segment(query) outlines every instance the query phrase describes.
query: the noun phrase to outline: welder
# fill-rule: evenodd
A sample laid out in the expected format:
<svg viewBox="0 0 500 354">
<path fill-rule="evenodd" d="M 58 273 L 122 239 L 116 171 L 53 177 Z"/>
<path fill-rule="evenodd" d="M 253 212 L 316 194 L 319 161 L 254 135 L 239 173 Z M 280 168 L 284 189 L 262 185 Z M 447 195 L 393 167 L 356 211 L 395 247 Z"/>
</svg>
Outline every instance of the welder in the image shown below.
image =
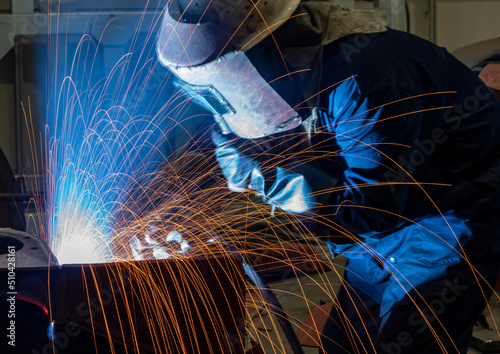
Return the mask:
<svg viewBox="0 0 500 354">
<path fill-rule="evenodd" d="M 444 49 L 410 34 L 388 28 L 374 20 L 327 1 L 275 0 L 181 0 L 173 1 L 166 11 L 158 39 L 158 59 L 174 73 L 178 87 L 211 112 L 218 123 L 212 133 L 216 157 L 232 191 L 253 191 L 274 207 L 317 221 L 307 225 L 319 235 L 325 235 L 333 254 L 347 257 L 344 282 L 323 331 L 321 351 L 332 353 L 437 353 L 465 353 L 470 343 L 474 323 L 485 307 L 498 275 L 500 224 L 500 102 L 476 76 Z"/>
</svg>

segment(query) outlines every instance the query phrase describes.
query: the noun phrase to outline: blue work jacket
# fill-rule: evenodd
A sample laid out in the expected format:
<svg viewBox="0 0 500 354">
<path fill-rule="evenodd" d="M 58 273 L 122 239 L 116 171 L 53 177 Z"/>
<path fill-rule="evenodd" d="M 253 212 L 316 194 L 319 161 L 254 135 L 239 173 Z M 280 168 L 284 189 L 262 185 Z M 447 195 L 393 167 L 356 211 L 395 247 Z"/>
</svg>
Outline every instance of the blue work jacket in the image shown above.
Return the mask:
<svg viewBox="0 0 500 354">
<path fill-rule="evenodd" d="M 258 139 L 253 141 L 257 149 L 249 148 L 250 142 L 243 142 L 216 134 L 216 156 L 232 190 L 254 189 L 268 203 L 290 212 L 315 216 L 333 221 L 328 225 L 329 243 L 334 254 L 349 257 L 350 279 L 383 305 L 382 313 L 388 310 L 412 288 L 440 278 L 449 266 L 486 253 L 499 252 L 500 132 L 500 102 L 488 88 L 467 68 L 444 49 L 417 37 L 400 31 L 389 30 L 382 33 L 349 35 L 326 45 L 282 42 L 282 54 L 276 62 L 285 60 L 288 70 L 301 70 L 300 65 L 308 65 L 309 71 L 283 85 L 275 84 L 275 89 L 304 116 L 304 133 L 307 137 L 307 147 L 299 143 L 300 151 L 275 147 L 282 146 L 283 137 Z M 263 70 L 256 54 L 249 53 L 257 68 Z M 280 44 L 280 32 L 272 39 Z M 258 54 L 272 54 L 268 48 Z M 263 62 L 270 63 L 274 60 L 267 58 Z"/>
</svg>

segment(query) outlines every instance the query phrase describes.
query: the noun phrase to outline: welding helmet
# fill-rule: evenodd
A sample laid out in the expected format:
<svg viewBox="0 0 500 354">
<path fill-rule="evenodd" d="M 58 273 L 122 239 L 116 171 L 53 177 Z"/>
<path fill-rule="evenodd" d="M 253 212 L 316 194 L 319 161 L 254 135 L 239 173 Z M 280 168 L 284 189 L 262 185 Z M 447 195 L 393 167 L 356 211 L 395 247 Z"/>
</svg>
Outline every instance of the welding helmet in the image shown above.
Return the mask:
<svg viewBox="0 0 500 354">
<path fill-rule="evenodd" d="M 157 40 L 157 49 L 159 61 L 173 72 L 176 77 L 176 85 L 198 103 L 211 111 L 224 133 L 234 133 L 243 138 L 258 138 L 295 128 L 301 123 L 300 117 L 280 95 L 265 81 L 244 53 L 256 45 L 286 21 L 299 5 L 299 0 L 172 0 L 165 12 Z"/>
</svg>

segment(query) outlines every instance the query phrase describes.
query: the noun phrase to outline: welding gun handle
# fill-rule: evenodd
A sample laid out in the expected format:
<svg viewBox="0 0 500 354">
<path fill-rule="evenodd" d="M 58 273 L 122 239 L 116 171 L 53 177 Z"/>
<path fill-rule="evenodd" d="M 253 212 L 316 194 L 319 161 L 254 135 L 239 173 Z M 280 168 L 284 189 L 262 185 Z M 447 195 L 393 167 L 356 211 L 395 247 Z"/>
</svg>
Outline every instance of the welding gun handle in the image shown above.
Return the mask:
<svg viewBox="0 0 500 354">
<path fill-rule="evenodd" d="M 304 354 L 303 349 L 286 313 L 280 303 L 271 289 L 250 265 L 245 255 L 241 253 L 238 249 L 225 241 L 216 237 L 221 242 L 227 246 L 232 251 L 242 260 L 243 266 L 245 273 L 259 290 L 263 296 L 270 309 L 270 312 L 276 317 L 290 345 L 294 354 Z"/>
<path fill-rule="evenodd" d="M 246 274 L 257 287 L 263 296 L 272 313 L 280 324 L 285 335 L 291 347 L 294 354 L 304 354 L 303 349 L 286 313 L 279 302 L 274 293 L 264 281 L 248 263 L 244 263 L 243 266 Z"/>
</svg>

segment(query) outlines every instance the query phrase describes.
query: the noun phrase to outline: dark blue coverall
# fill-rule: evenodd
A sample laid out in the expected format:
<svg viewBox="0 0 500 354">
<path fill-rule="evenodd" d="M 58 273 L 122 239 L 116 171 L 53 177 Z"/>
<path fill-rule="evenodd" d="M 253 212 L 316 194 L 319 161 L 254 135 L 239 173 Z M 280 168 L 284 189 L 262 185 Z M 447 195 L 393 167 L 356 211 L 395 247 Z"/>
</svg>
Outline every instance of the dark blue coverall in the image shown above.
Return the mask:
<svg viewBox="0 0 500 354">
<path fill-rule="evenodd" d="M 307 68 L 311 70 L 271 84 L 305 119 L 303 136 L 307 136 L 308 148 L 287 148 L 289 132 L 260 139 L 246 140 L 214 132 L 217 158 L 232 190 L 253 189 L 268 203 L 297 214 L 321 216 L 335 223 L 326 233 L 333 254 L 348 257 L 345 281 L 324 331 L 322 346 L 327 353 L 465 353 L 469 345 L 474 322 L 485 306 L 497 276 L 500 233 L 500 102 L 474 74 L 445 50 L 417 37 L 395 30 L 370 35 L 353 34 L 321 46 L 317 27 L 283 26 L 276 33 L 247 54 L 264 78 L 271 79 L 289 71 Z M 335 237 L 338 233 L 349 237 Z"/>
</svg>

